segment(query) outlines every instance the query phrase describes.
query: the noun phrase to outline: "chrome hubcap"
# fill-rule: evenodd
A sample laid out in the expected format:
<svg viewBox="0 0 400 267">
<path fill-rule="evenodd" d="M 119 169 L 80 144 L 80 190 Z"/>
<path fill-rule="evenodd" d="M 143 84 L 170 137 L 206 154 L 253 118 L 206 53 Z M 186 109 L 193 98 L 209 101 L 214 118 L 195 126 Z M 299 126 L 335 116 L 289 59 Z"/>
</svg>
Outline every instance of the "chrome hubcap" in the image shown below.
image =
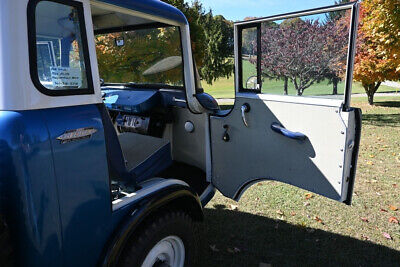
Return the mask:
<svg viewBox="0 0 400 267">
<path fill-rule="evenodd" d="M 168 236 L 160 241 L 150 250 L 145 259 L 141 267 L 183 267 L 185 259 L 185 249 L 183 241 L 179 237 L 175 236 Z"/>
</svg>

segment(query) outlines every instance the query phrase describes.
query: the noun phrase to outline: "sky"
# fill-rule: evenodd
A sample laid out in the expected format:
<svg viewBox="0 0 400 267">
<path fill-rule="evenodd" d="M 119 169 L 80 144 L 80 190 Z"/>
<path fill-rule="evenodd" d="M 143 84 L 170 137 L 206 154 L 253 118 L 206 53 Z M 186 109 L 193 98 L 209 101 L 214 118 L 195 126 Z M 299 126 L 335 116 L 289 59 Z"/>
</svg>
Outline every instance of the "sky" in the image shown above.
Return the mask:
<svg viewBox="0 0 400 267">
<path fill-rule="evenodd" d="M 262 17 L 290 12 L 319 7 L 333 5 L 335 1 L 333 0 L 200 0 L 200 1 L 206 9 L 211 8 L 214 15 L 223 15 L 227 19 L 234 21 L 238 21 L 242 20 L 246 17 L 252 16 L 253 17 Z"/>
</svg>

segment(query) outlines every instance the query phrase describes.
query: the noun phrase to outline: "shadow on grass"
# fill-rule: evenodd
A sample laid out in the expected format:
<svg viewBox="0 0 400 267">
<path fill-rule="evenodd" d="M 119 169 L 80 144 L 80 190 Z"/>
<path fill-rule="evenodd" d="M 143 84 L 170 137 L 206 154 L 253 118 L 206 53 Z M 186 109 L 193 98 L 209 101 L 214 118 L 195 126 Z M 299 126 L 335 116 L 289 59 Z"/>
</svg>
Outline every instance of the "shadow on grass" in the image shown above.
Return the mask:
<svg viewBox="0 0 400 267">
<path fill-rule="evenodd" d="M 395 114 L 363 114 L 362 118 L 363 122 L 371 125 L 388 127 L 395 127 L 400 126 L 400 115 L 399 113 Z"/>
<path fill-rule="evenodd" d="M 399 266 L 400 260 L 400 252 L 383 246 L 325 231 L 296 226 L 282 221 L 238 211 L 227 210 L 221 205 L 214 209 L 205 209 L 205 221 L 201 231 L 203 238 L 201 245 L 201 255 L 200 266 L 259 266 L 260 262 L 272 264 L 274 266 L 323 266 L 378 266 Z M 214 249 L 219 251 L 213 251 L 209 245 L 215 245 Z M 233 252 L 236 247 L 240 252 Z"/>
<path fill-rule="evenodd" d="M 400 113 L 395 113 L 391 114 L 363 114 L 363 122 L 365 122 L 372 125 L 379 126 L 400 126 Z M 382 107 L 400 108 L 400 101 L 382 101 L 380 102 L 378 101 L 374 103 L 374 105 Z"/>
<path fill-rule="evenodd" d="M 377 101 L 379 102 L 375 102 L 373 103 L 377 106 L 390 107 L 395 107 L 399 108 L 400 106 L 400 101 L 380 101 L 382 102 Z"/>
</svg>

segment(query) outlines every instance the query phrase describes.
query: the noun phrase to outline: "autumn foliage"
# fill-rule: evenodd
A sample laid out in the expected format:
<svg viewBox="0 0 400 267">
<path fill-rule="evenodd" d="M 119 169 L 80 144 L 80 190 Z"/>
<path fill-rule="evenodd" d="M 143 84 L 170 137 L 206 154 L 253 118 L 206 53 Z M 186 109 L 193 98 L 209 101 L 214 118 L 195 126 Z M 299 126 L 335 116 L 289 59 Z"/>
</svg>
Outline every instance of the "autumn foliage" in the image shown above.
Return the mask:
<svg viewBox="0 0 400 267">
<path fill-rule="evenodd" d="M 368 100 L 369 104 L 373 104 L 373 97 L 382 82 L 386 80 L 400 80 L 400 1 L 396 0 L 366 0 L 362 2 L 360 13 L 360 23 L 359 23 L 357 52 L 355 60 L 354 79 L 361 82 L 368 96 Z"/>
<path fill-rule="evenodd" d="M 162 27 L 160 28 L 138 30 L 134 31 L 113 33 L 96 36 L 96 48 L 99 70 L 101 77 L 107 82 L 134 82 L 139 83 L 156 82 L 179 86 L 183 84 L 183 69 L 181 65 L 173 69 L 164 72 L 151 75 L 142 75 L 145 71 L 159 60 L 173 56 L 181 56 L 180 41 L 179 30 L 175 27 Z M 125 44 L 121 47 L 116 46 L 115 43 L 117 38 L 123 38 Z"/>
</svg>

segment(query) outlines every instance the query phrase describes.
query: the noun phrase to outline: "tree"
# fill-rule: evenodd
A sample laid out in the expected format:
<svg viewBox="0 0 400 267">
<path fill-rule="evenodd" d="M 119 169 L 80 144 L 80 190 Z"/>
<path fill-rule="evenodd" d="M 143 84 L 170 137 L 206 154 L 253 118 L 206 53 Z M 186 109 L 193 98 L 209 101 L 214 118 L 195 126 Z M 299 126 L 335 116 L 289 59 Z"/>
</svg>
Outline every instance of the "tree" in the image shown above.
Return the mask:
<svg viewBox="0 0 400 267">
<path fill-rule="evenodd" d="M 217 78 L 222 77 L 229 78 L 233 71 L 233 61 L 231 58 L 233 51 L 233 46 L 234 42 L 233 37 L 233 23 L 227 22 L 223 16 L 213 16 L 211 11 L 206 15 L 206 19 L 204 23 L 205 35 L 207 45 L 204 54 L 203 64 L 200 67 L 200 75 L 207 83 L 212 84 Z"/>
<path fill-rule="evenodd" d="M 315 83 L 319 82 L 325 78 L 328 72 L 332 72 L 332 66 L 335 65 L 339 68 L 341 67 L 339 54 L 343 53 L 344 44 L 341 37 L 339 38 L 337 25 L 334 23 L 321 23 L 317 20 L 312 21 L 307 19 L 303 20 L 299 18 L 286 20 L 279 25 L 263 25 L 262 29 L 261 44 L 261 63 L 262 75 L 270 79 L 288 79 L 293 83 L 298 95 L 302 95 L 306 89 Z"/>
<path fill-rule="evenodd" d="M 343 11 L 331 11 L 326 14 L 326 20 L 329 21 L 336 21 L 343 17 Z M 334 2 L 335 4 L 336 5 L 344 3 L 348 3 L 351 1 L 349 0 L 339 0 Z"/>
<path fill-rule="evenodd" d="M 252 56 L 253 54 L 256 50 L 256 44 L 257 32 L 256 28 L 248 28 L 243 30 L 242 31 L 242 54 Z M 244 21 L 256 19 L 256 17 L 246 17 L 245 16 Z"/>
<path fill-rule="evenodd" d="M 348 28 L 350 16 L 348 15 L 346 16 L 346 12 L 342 10 L 338 11 L 331 11 L 326 14 L 326 19 L 328 23 L 336 23 L 343 24 L 338 28 L 341 39 L 344 44 L 348 38 Z M 342 80 L 343 74 L 342 72 L 343 68 L 336 68 L 340 64 L 335 64 L 331 70 L 326 73 L 326 77 L 333 86 L 332 94 L 337 96 L 338 92 L 338 83 Z M 340 1 L 335 1 L 335 4 L 347 3 L 351 0 L 338 0 Z M 339 62 L 343 62 L 345 59 L 340 57 Z M 345 15 L 348 21 L 342 19 Z M 346 53 L 341 55 L 346 56 Z"/>
<path fill-rule="evenodd" d="M 383 81 L 388 80 L 400 80 L 400 2 L 397 0 L 366 0 L 362 3 L 360 15 L 360 22 L 359 26 L 357 52 L 355 60 L 354 78 L 362 83 L 368 98 L 368 103 L 372 106 L 374 99 L 374 95 Z"/>
<path fill-rule="evenodd" d="M 178 29 L 171 27 L 155 29 L 147 29 L 101 35 L 96 36 L 96 48 L 99 70 L 102 78 L 108 82 L 125 82 L 132 81 L 136 82 L 159 81 L 167 82 L 171 84 L 181 85 L 182 81 L 182 67 L 172 69 L 155 75 L 142 75 L 146 70 L 161 59 L 173 56 L 181 55 L 180 47 L 176 45 L 180 43 L 180 35 Z M 115 40 L 118 38 L 123 38 L 125 43 L 122 47 L 115 46 Z"/>
<path fill-rule="evenodd" d="M 201 78 L 210 84 L 220 77 L 228 77 L 233 73 L 234 65 L 232 58 L 233 52 L 233 24 L 231 21 L 227 21 L 222 15 L 214 16 L 210 9 L 207 13 L 201 3 L 197 0 L 189 4 L 183 0 L 166 0 L 166 2 L 178 8 L 184 13 L 188 20 L 190 26 L 192 46 L 193 53 Z"/>
</svg>

